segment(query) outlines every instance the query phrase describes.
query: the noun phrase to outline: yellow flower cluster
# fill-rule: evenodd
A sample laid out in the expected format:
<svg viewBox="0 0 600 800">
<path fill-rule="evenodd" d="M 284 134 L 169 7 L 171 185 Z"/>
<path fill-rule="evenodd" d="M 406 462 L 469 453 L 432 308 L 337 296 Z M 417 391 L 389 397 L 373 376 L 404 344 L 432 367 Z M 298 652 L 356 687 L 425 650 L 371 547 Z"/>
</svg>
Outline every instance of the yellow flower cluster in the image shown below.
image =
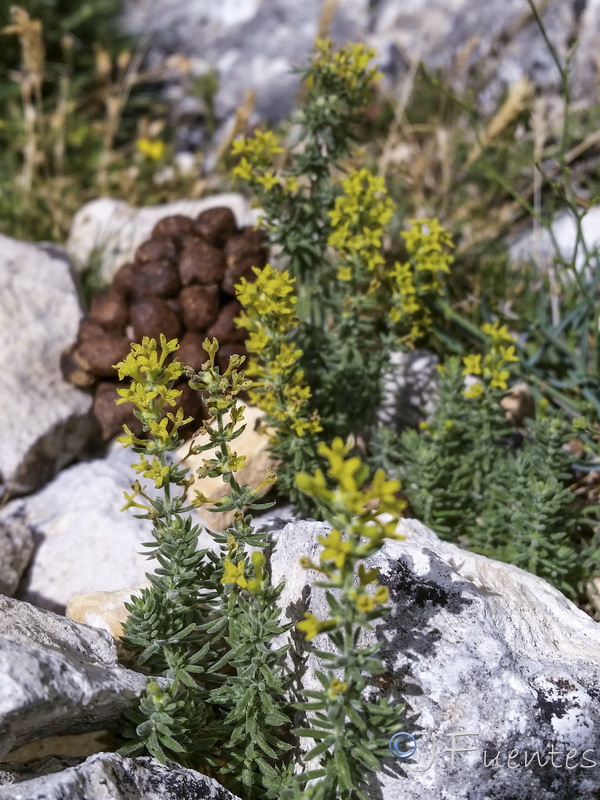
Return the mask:
<svg viewBox="0 0 600 800">
<path fill-rule="evenodd" d="M 451 236 L 444 227 L 440 225 L 436 218 L 424 218 L 419 220 L 409 220 L 412 226 L 411 230 L 402 233 L 409 255 L 414 261 L 417 271 L 430 273 L 429 280 L 433 281 L 435 288 L 442 285 L 438 283 L 440 272 L 450 273 L 449 266 L 453 260 L 446 251 L 453 246 Z"/>
<path fill-rule="evenodd" d="M 243 277 L 236 287 L 236 296 L 245 309 L 235 322 L 253 333 L 264 331 L 268 325 L 270 331 L 285 335 L 297 322 L 295 316 L 297 300 L 293 292 L 295 279 L 290 277 L 288 271 L 279 271 L 268 264 L 263 268 L 252 267 L 257 279 L 251 282 Z M 261 344 L 259 353 L 267 347 L 268 342 L 264 342 L 258 338 L 255 344 Z"/>
<path fill-rule="evenodd" d="M 332 41 L 328 38 L 316 40 L 315 48 L 316 52 L 311 69 L 322 76 L 334 78 L 344 83 L 351 95 L 366 84 L 379 80 L 382 76 L 376 67 L 368 68 L 370 63 L 376 55 L 374 50 L 361 43 L 350 43 L 334 51 Z"/>
<path fill-rule="evenodd" d="M 506 367 L 512 362 L 517 362 L 518 358 L 515 352 L 514 339 L 505 325 L 494 322 L 493 324 L 485 323 L 482 327 L 482 332 L 489 337 L 488 352 L 484 355 L 469 355 L 463 358 L 463 375 L 481 376 L 484 382 L 493 389 L 507 390 L 508 386 L 507 381 L 511 372 Z M 478 381 L 462 392 L 466 399 L 476 399 L 484 394 L 484 385 L 483 381 Z"/>
<path fill-rule="evenodd" d="M 387 480 L 383 470 L 378 470 L 370 481 L 368 468 L 357 456 L 348 457 L 350 446 L 337 437 L 329 448 L 322 442 L 317 450 L 329 463 L 328 475 L 337 486 L 331 490 L 322 471 L 318 470 L 312 475 L 300 472 L 296 477 L 297 486 L 304 492 L 321 501 L 337 523 L 327 536 L 319 536 L 318 540 L 323 547 L 317 565 L 307 558 L 300 559 L 305 568 L 315 569 L 328 577 L 333 585 L 341 588 L 347 585 L 349 575 L 354 581 L 354 567 L 356 562 L 373 554 L 381 547 L 384 539 L 402 539 L 396 532 L 399 516 L 406 504 L 396 496 L 401 484 L 395 480 Z M 347 593 L 354 608 L 353 615 L 358 618 L 373 612 L 378 605 L 386 604 L 389 596 L 387 588 L 377 585 L 378 573 L 376 569 L 366 570 L 361 563 L 358 567 L 358 585 Z M 336 617 L 321 622 L 308 612 L 297 627 L 310 639 L 322 632 L 336 627 L 341 620 Z M 380 518 L 382 512 L 391 516 L 386 522 Z M 375 587 L 373 595 L 368 591 L 368 587 Z"/>
<path fill-rule="evenodd" d="M 184 418 L 183 408 L 179 408 L 176 414 L 169 412 L 165 414 L 163 410 L 165 405 L 173 406 L 181 391 L 173 389 L 172 385 L 183 374 L 183 366 L 176 361 L 166 365 L 166 358 L 179 347 L 177 340 L 168 341 L 162 333 L 160 339 L 160 354 L 155 340 L 144 336 L 142 344 L 133 343 L 126 359 L 115 366 L 118 372 L 119 379 L 131 378 L 130 387 L 117 389 L 120 398 L 117 403 L 132 402 L 138 411 L 145 430 L 150 433 L 154 440 L 153 444 L 134 435 L 128 426 L 124 426 L 125 434 L 117 440 L 125 446 L 143 446 L 150 453 L 172 448 L 176 441 L 178 428 L 187 423 L 192 418 Z M 150 462 L 143 454 L 139 462 L 133 465 L 134 469 L 145 477 L 154 481 L 157 488 L 161 488 L 169 473 L 169 467 L 165 466 L 155 455 Z"/>
<path fill-rule="evenodd" d="M 254 572 L 254 578 L 247 578 L 245 575 L 245 564 L 241 558 L 235 565 L 230 559 L 224 559 L 224 573 L 220 583 L 227 584 L 234 584 L 252 593 L 258 593 L 262 591 L 265 585 L 264 567 L 265 559 L 261 551 L 255 551 L 251 556 L 251 560 Z"/>
<path fill-rule="evenodd" d="M 337 250 L 341 257 L 342 265 L 338 271 L 338 279 L 348 281 L 355 277 L 353 270 L 357 263 L 364 264 L 373 277 L 369 293 L 379 287 L 378 269 L 384 262 L 381 252 L 381 244 L 384 230 L 394 214 L 394 204 L 387 194 L 383 178 L 378 178 L 365 169 L 352 171 L 342 183 L 343 193 L 336 198 L 334 209 L 328 213 L 331 221 L 332 231 L 328 240 L 329 245 Z"/>
<path fill-rule="evenodd" d="M 364 526 L 360 519 L 366 516 L 371 523 L 373 503 L 377 505 L 378 513 L 386 512 L 397 516 L 406 505 L 395 496 L 401 487 L 397 480 L 387 480 L 383 469 L 377 470 L 369 487 L 364 489 L 369 471 L 358 456 L 346 457 L 351 447 L 350 443 L 344 443 L 341 438 L 336 437 L 329 448 L 325 443 L 319 443 L 318 452 L 329 461 L 328 475 L 336 481 L 338 487 L 334 490 L 329 489 L 323 472 L 319 469 L 311 476 L 305 473 L 299 473 L 295 480 L 300 489 L 315 498 L 320 499 L 336 512 L 357 516 L 357 529 L 362 535 L 378 539 L 387 538 L 393 527 L 377 528 L 384 535 L 376 536 L 374 528 Z"/>
<path fill-rule="evenodd" d="M 165 335 L 160 335 L 160 353 L 155 340 L 144 336 L 142 344 L 133 343 L 129 354 L 123 361 L 113 367 L 118 371 L 119 379 L 131 378 L 130 387 L 117 389 L 120 398 L 117 403 L 132 402 L 137 411 L 145 432 L 150 434 L 149 438 L 142 439 L 134 435 L 128 426 L 124 425 L 125 434 L 117 439 L 122 445 L 135 447 L 141 453 L 139 462 L 132 465 L 136 472 L 153 481 L 158 489 L 172 479 L 172 469 L 165 461 L 165 452 L 174 449 L 179 445 L 178 429 L 192 419 L 184 417 L 183 409 L 179 408 L 176 414 L 163 412 L 165 405 L 174 406 L 181 392 L 172 388 L 183 372 L 183 366 L 177 361 L 166 363 L 168 357 L 179 348 L 177 340 L 167 341 Z M 136 480 L 132 494 L 125 493 L 127 502 L 124 508 L 136 507 L 152 513 L 151 507 L 136 502 L 135 498 L 143 493 L 141 484 Z"/>
<path fill-rule="evenodd" d="M 275 187 L 280 187 L 284 192 L 293 193 L 298 190 L 298 183 L 294 177 L 282 178 L 278 177 L 272 169 L 273 160 L 275 156 L 284 152 L 276 135 L 270 131 L 257 131 L 253 137 L 241 137 L 233 142 L 232 153 L 241 156 L 240 162 L 232 171 L 232 175 L 269 192 Z"/>
<path fill-rule="evenodd" d="M 333 699 L 346 692 L 348 688 L 348 683 L 340 680 L 336 678 L 332 680 L 330 686 L 328 690 L 328 694 L 331 699 Z"/>
<path fill-rule="evenodd" d="M 308 433 L 316 433 L 323 429 L 315 412 L 308 414 L 308 404 L 311 397 L 310 387 L 305 383 L 304 372 L 297 366 L 303 352 L 286 338 L 298 321 L 296 316 L 297 298 L 293 292 L 295 279 L 290 277 L 288 271 L 280 272 L 268 264 L 262 270 L 255 267 L 256 280 L 252 283 L 243 278 L 236 288 L 236 295 L 245 310 L 236 320 L 236 324 L 247 329 L 249 334 L 246 344 L 248 351 L 254 356 L 246 372 L 254 381 L 254 390 L 249 393 L 250 401 L 265 412 L 281 428 L 286 426 L 300 437 Z"/>
<path fill-rule="evenodd" d="M 407 331 L 402 337 L 404 342 L 412 345 L 432 328 L 431 302 L 443 292 L 442 273 L 449 273 L 453 260 L 448 251 L 453 245 L 450 235 L 435 218 L 424 218 L 420 220 L 409 220 L 413 227 L 408 231 L 402 233 L 410 260 L 404 264 L 396 263 L 391 273 L 392 283 L 393 305 L 390 315 L 391 321 Z"/>
<path fill-rule="evenodd" d="M 155 161 L 159 161 L 164 158 L 166 151 L 166 146 L 165 142 L 159 139 L 140 138 L 136 142 L 136 146 L 137 150 L 148 158 Z"/>
<path fill-rule="evenodd" d="M 284 152 L 276 135 L 271 131 L 256 131 L 255 137 L 241 137 L 233 142 L 232 149 L 233 154 L 240 154 L 251 157 L 255 161 L 266 164 L 270 162 L 275 155 Z"/>
</svg>

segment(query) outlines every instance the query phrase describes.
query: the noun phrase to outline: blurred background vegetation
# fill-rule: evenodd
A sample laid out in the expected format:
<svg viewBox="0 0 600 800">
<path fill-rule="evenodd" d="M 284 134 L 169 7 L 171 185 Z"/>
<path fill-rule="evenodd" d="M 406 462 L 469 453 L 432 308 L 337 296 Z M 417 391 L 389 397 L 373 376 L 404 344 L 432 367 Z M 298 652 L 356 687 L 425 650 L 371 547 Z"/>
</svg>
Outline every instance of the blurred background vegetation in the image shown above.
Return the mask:
<svg viewBox="0 0 600 800">
<path fill-rule="evenodd" d="M 173 168 L 173 152 L 167 143 L 172 138 L 166 105 L 161 98 L 160 88 L 165 77 L 164 70 L 147 72 L 142 64 L 148 42 L 124 36 L 119 23 L 121 0 L 90 0 L 76 3 L 71 0 L 31 0 L 23 8 L 1 0 L 0 15 L 0 232 L 23 239 L 65 242 L 74 212 L 85 202 L 100 195 L 114 195 L 134 204 L 154 204 L 194 192 L 194 178 Z M 156 181 L 156 171 L 170 165 L 172 169 Z"/>
</svg>

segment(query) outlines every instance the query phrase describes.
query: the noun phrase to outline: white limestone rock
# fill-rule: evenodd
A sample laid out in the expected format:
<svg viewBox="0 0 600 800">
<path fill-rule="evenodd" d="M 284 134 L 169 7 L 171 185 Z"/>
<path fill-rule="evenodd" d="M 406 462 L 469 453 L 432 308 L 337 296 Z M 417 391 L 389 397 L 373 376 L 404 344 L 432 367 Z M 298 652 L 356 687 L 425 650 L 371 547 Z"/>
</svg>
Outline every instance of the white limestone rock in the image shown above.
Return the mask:
<svg viewBox="0 0 600 800">
<path fill-rule="evenodd" d="M 156 563 L 143 556 L 142 543 L 151 539 L 151 521 L 134 518 L 131 511 L 120 511 L 125 502 L 123 493 L 137 477 L 130 465 L 135 461 L 135 455 L 114 442 L 106 458 L 76 464 L 65 470 L 41 491 L 34 495 L 9 502 L 0 512 L 0 524 L 10 528 L 14 525 L 26 525 L 33 533 L 35 545 L 34 556 L 22 583 L 18 597 L 44 608 L 62 612 L 72 595 L 100 591 L 112 591 L 143 582 L 146 572 L 154 570 Z"/>
<path fill-rule="evenodd" d="M 65 619 L 55 614 L 16 600 L 0 596 L 0 757 L 25 744 L 47 736 L 62 733 L 73 733 L 105 728 L 116 723 L 121 713 L 133 705 L 145 686 L 146 677 L 118 665 L 116 647 L 109 634 Z"/>
<path fill-rule="evenodd" d="M 238 226 L 255 225 L 258 217 L 256 211 L 251 209 L 248 202 L 242 195 L 233 193 L 211 195 L 197 200 L 183 200 L 158 206 L 135 208 L 120 200 L 112 198 L 100 198 L 87 203 L 75 214 L 67 243 L 67 249 L 77 268 L 82 270 L 98 258 L 100 276 L 105 283 L 109 283 L 120 266 L 132 260 L 137 247 L 148 239 L 155 225 L 165 217 L 178 214 L 193 217 L 208 209 L 220 206 L 228 207 L 234 213 Z"/>
<path fill-rule="evenodd" d="M 515 265 L 532 263 L 542 272 L 547 272 L 552 266 L 555 258 L 559 257 L 575 264 L 577 271 L 591 272 L 596 266 L 600 244 L 600 206 L 594 206 L 589 209 L 581 221 L 581 234 L 583 241 L 577 244 L 577 235 L 578 224 L 571 212 L 567 210 L 557 214 L 552 223 L 552 235 L 544 228 L 524 232 L 513 239 L 509 246 L 509 253 L 511 260 Z M 559 279 L 566 282 L 574 280 L 573 274 L 563 269 L 559 274 Z M 556 252 L 555 243 L 559 252 Z"/>
<path fill-rule="evenodd" d="M 387 670 L 383 677 L 390 702 L 398 705 L 398 731 L 414 735 L 418 748 L 411 760 L 388 759 L 372 796 L 390 800 L 410 795 L 415 800 L 430 798 L 467 798 L 517 797 L 521 800 L 565 800 L 595 796 L 600 786 L 600 749 L 600 626 L 545 581 L 518 568 L 472 554 L 439 540 L 432 531 L 414 520 L 402 520 L 399 529 L 407 540 L 389 543 L 370 563 L 380 569 L 381 582 L 390 588 L 391 614 L 376 628 Z M 297 563 L 302 554 L 316 560 L 321 548 L 316 537 L 330 530 L 324 523 L 306 522 L 288 524 L 276 537 L 277 544 L 272 559 L 273 581 L 287 580 L 280 602 L 286 620 L 300 620 L 307 609 L 322 619 L 329 615 L 322 591 L 308 586 L 316 578 Z M 301 683 L 308 689 L 317 686 L 314 657 L 310 656 Z M 314 646 L 328 650 L 326 636 L 315 638 Z M 364 637 L 365 644 L 374 642 L 373 634 Z"/>
<path fill-rule="evenodd" d="M 64 381 L 60 369 L 60 353 L 75 340 L 82 312 L 69 261 L 65 253 L 57 247 L 29 244 L 0 235 L 0 329 L 3 333 L 0 348 L 0 408 L 0 488 L 13 495 L 31 492 L 42 486 L 81 452 L 92 429 L 91 397 Z"/>
<path fill-rule="evenodd" d="M 68 758 L 50 757 L 32 765 L 0 764 L 0 800 L 87 800 L 164 800 L 240 800 L 214 780 L 193 770 L 171 765 L 166 766 L 151 758 L 123 758 L 114 753 L 101 753 L 90 757 L 80 763 Z"/>
</svg>

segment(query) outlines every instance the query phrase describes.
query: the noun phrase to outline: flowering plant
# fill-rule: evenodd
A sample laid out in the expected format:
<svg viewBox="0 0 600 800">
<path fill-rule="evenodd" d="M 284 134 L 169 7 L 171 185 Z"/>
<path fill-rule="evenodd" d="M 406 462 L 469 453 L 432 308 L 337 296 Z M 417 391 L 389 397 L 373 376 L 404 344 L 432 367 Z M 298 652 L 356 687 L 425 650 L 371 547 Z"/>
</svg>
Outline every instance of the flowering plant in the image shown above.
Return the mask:
<svg viewBox="0 0 600 800">
<path fill-rule="evenodd" d="M 273 454 L 280 464 L 279 487 L 296 507 L 320 514 L 312 499 L 298 491 L 294 473 L 324 467 L 317 444 L 339 437 L 362 443 L 370 459 L 369 444 L 378 428 L 377 411 L 381 404 L 386 373 L 391 369 L 390 351 L 395 347 L 411 347 L 431 332 L 433 301 L 442 293 L 444 272 L 449 272 L 451 239 L 435 219 L 416 222 L 406 234 L 407 263 L 389 266 L 382 254 L 383 237 L 395 211 L 383 180 L 366 169 L 345 168 L 346 178 L 335 180 L 351 152 L 352 130 L 369 98 L 371 84 L 379 74 L 369 65 L 375 53 L 360 45 L 347 45 L 335 51 L 329 41 L 318 42 L 310 68 L 305 73 L 306 99 L 298 116 L 298 139 L 286 148 L 272 132 L 260 132 L 234 142 L 234 152 L 242 158 L 232 172 L 254 191 L 273 244 L 278 245 L 281 279 L 271 265 L 258 274 L 254 290 L 246 280 L 237 290 L 245 312 L 236 321 L 249 330 L 250 374 L 257 379 L 253 397 L 267 415 L 267 423 L 278 432 L 272 442 Z"/>
</svg>

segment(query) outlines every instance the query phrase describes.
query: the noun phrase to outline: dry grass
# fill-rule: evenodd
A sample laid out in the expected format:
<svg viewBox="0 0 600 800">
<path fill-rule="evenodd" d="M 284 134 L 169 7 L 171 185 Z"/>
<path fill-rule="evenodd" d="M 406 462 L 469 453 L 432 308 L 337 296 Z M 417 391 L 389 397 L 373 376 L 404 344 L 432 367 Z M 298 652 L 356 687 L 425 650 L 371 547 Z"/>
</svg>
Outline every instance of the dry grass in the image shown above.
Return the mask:
<svg viewBox="0 0 600 800">
<path fill-rule="evenodd" d="M 96 44 L 94 71 L 84 88 L 74 60 L 73 40 L 66 35 L 61 42 L 63 63 L 47 65 L 42 24 L 21 7 L 13 7 L 9 24 L 0 33 L 18 38 L 22 65 L 9 76 L 20 86 L 21 110 L 8 116 L 1 131 L 6 145 L 0 155 L 0 230 L 21 239 L 65 241 L 73 215 L 83 203 L 98 196 L 113 195 L 134 205 L 166 202 L 185 196 L 198 196 L 206 190 L 206 181 L 199 180 L 200 168 L 195 175 L 182 174 L 167 143 L 156 151 L 161 155 L 156 159 L 138 150 L 135 143 L 149 135 L 157 139 L 168 134 L 164 118 L 136 113 L 137 130 L 131 130 L 131 113 L 129 117 L 129 133 L 125 134 L 123 122 L 133 91 L 150 82 L 161 81 L 186 68 L 184 60 L 175 59 L 151 72 L 142 72 L 142 63 L 148 44 L 145 38 L 133 50 L 112 54 L 100 43 Z M 153 110 L 157 102 L 148 100 L 148 108 Z"/>
</svg>

